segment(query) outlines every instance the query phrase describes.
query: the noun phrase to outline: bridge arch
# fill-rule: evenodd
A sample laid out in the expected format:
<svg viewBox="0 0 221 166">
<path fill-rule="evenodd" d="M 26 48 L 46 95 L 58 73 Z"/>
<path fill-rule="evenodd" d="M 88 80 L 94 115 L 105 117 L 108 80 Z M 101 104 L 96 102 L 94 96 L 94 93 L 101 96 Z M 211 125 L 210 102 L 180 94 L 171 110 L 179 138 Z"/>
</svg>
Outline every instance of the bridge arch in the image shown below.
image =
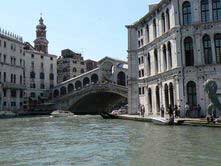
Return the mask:
<svg viewBox="0 0 221 166">
<path fill-rule="evenodd" d="M 80 82 L 79 80 L 75 82 L 75 87 L 77 90 L 82 88 L 82 85 L 81 80 Z"/>
<path fill-rule="evenodd" d="M 98 75 L 97 74 L 93 74 L 91 77 L 91 83 L 98 83 L 99 79 Z"/>
<path fill-rule="evenodd" d="M 126 74 L 122 71 L 118 73 L 117 78 L 117 84 L 119 85 L 126 86 Z"/>
<path fill-rule="evenodd" d="M 90 79 L 87 77 L 86 76 L 83 80 L 83 87 L 84 87 L 90 84 Z"/>
<path fill-rule="evenodd" d="M 64 86 L 60 88 L 60 95 L 63 96 L 67 94 L 67 88 Z"/>
<path fill-rule="evenodd" d="M 74 85 L 71 83 L 69 83 L 68 86 L 68 93 L 70 93 L 74 91 Z"/>
<path fill-rule="evenodd" d="M 59 97 L 60 94 L 58 89 L 55 89 L 53 93 L 53 97 L 55 98 Z"/>
</svg>

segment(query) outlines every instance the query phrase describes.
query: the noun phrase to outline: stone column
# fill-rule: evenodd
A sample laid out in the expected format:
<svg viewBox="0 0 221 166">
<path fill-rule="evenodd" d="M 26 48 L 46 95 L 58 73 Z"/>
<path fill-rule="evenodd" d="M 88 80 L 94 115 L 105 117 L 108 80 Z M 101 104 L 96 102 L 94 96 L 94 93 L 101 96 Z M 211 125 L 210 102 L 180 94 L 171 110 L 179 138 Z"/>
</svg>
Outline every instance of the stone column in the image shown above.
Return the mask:
<svg viewBox="0 0 221 166">
<path fill-rule="evenodd" d="M 2 84 L 0 84 L 0 111 L 4 110 L 3 109 L 3 91 Z"/>
<path fill-rule="evenodd" d="M 128 32 L 128 113 L 131 114 L 135 114 L 138 110 L 139 100 L 139 96 L 138 79 L 138 59 L 136 51 L 137 47 L 137 33 L 136 29 L 132 26 L 127 26 Z"/>
</svg>

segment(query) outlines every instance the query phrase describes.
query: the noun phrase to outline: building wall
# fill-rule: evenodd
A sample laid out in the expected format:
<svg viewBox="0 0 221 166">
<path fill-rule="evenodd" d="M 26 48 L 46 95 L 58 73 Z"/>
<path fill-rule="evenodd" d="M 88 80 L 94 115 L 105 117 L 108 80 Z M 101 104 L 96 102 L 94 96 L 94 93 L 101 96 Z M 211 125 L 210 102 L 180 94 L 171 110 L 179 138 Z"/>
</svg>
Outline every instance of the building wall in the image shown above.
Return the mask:
<svg viewBox="0 0 221 166">
<path fill-rule="evenodd" d="M 21 38 L 16 37 L 13 35 L 11 35 L 1 32 L 0 37 L 0 110 L 18 110 L 23 108 L 23 104 L 24 82 L 24 63 L 23 48 L 23 44 Z"/>
<path fill-rule="evenodd" d="M 59 57 L 57 61 L 58 71 L 58 83 L 60 83 L 69 79 L 73 78 L 86 72 L 86 65 L 83 58 L 80 54 L 75 53 L 70 50 L 72 53 L 72 55 L 67 57 L 66 55 L 63 55 Z"/>
<path fill-rule="evenodd" d="M 184 105 L 188 102 L 187 85 L 192 80 L 196 86 L 196 97 L 197 102 L 202 108 L 201 115 L 205 115 L 207 107 L 209 103 L 207 96 L 202 88 L 205 81 L 211 78 L 217 80 L 218 85 L 220 81 L 220 62 L 218 62 L 216 56 L 220 56 L 218 52 L 215 49 L 214 35 L 221 33 L 220 29 L 221 23 L 221 17 L 217 20 L 213 20 L 212 13 L 212 4 L 209 0 L 209 11 L 208 20 L 204 23 L 201 17 L 201 7 L 200 0 L 191 0 L 187 1 L 183 0 L 178 1 L 174 0 L 170 1 L 162 0 L 158 5 L 145 16 L 134 24 L 128 27 L 129 37 L 129 48 L 128 52 L 129 68 L 129 80 L 136 80 L 135 76 L 136 68 L 137 66 L 138 70 L 137 78 L 139 83 L 138 87 L 135 82 L 131 84 L 129 84 L 129 103 L 132 103 L 130 112 L 134 112 L 134 108 L 139 109 L 134 101 L 135 99 L 131 96 L 137 96 L 137 92 L 133 90 L 138 88 L 139 96 L 139 101 L 138 105 L 144 105 L 146 109 L 146 114 L 156 116 L 160 115 L 159 108 L 158 99 L 160 100 L 160 106 L 167 107 L 168 104 L 177 105 L 181 105 L 182 116 L 185 116 Z M 205 63 L 205 55 L 204 51 L 203 38 L 206 34 L 209 35 L 211 41 L 212 63 L 210 64 Z M 188 54 L 184 44 L 188 36 L 191 37 L 193 42 L 192 46 L 193 50 L 192 54 L 194 61 L 193 65 L 188 65 L 188 60 L 186 58 Z M 182 8 L 185 2 L 189 2 L 191 5 L 190 9 L 191 13 L 191 20 L 188 25 L 184 25 L 183 14 L 184 14 Z M 150 105 L 148 96 L 148 89 L 152 90 L 152 101 Z M 156 37 L 154 37 L 154 20 L 156 20 Z M 164 27 L 162 14 L 164 13 L 165 17 L 165 29 Z M 167 11 L 169 11 L 170 22 L 166 15 Z M 158 98 L 157 100 L 156 88 L 159 88 Z M 147 24 L 149 27 L 149 36 L 148 38 Z M 167 85 L 169 90 L 169 94 L 167 93 Z M 168 51 L 170 47 L 172 51 Z M 169 101 L 167 100 L 167 96 L 169 97 Z M 168 87 L 171 85 L 172 88 Z"/>
<path fill-rule="evenodd" d="M 34 100 L 38 100 L 40 96 L 41 97 L 46 97 L 45 94 L 47 92 L 55 87 L 57 83 L 57 58 L 55 55 L 45 54 L 44 53 L 30 50 L 25 50 L 25 65 L 26 63 L 25 70 L 25 74 L 27 91 L 25 96 L 27 100 L 27 103 L 30 97 Z M 35 78 L 31 78 L 31 72 L 35 72 Z M 44 77 L 40 77 L 40 73 L 44 73 Z M 54 76 L 53 77 L 51 76 L 50 78 L 50 74 Z"/>
</svg>

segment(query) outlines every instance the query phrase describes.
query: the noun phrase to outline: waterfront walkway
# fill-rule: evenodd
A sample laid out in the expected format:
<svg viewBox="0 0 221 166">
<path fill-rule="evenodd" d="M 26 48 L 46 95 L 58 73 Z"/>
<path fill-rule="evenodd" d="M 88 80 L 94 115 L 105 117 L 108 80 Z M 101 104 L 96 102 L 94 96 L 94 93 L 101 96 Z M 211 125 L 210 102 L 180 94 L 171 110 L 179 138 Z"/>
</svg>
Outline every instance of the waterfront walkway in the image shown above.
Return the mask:
<svg viewBox="0 0 221 166">
<path fill-rule="evenodd" d="M 221 129 L 221 123 L 214 124 L 212 123 L 208 123 L 206 119 L 204 118 L 205 119 L 195 118 L 177 118 L 176 117 L 175 122 L 182 121 L 183 121 L 183 124 L 182 125 L 194 126 L 198 126 L 213 127 L 220 127 Z M 138 115 L 118 115 L 118 117 L 119 119 L 128 120 L 144 122 L 152 122 L 152 119 L 156 117 L 153 117 L 147 116 L 143 117 Z"/>
</svg>

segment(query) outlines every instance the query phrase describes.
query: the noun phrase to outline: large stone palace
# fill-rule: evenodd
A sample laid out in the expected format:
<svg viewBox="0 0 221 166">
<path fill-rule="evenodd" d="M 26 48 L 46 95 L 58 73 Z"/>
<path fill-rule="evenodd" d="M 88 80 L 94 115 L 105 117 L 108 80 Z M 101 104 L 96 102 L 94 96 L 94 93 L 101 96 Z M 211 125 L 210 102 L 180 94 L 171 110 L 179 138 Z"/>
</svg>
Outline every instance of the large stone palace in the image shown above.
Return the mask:
<svg viewBox="0 0 221 166">
<path fill-rule="evenodd" d="M 41 16 L 39 23 L 36 27 L 36 38 L 34 42 L 34 46 L 27 42 L 23 42 L 22 37 L 11 33 L 4 30 L 0 30 L 0 109 L 5 111 L 10 110 L 16 110 L 29 109 L 37 104 L 43 103 L 49 97 L 45 94 L 57 84 L 57 56 L 48 53 L 48 41 L 46 37 L 46 26 Z"/>
<path fill-rule="evenodd" d="M 147 115 L 160 116 L 160 107 L 168 108 L 169 105 L 181 105 L 181 115 L 184 116 L 184 108 L 187 103 L 193 111 L 198 104 L 202 109 L 200 115 L 205 116 L 209 100 L 203 89 L 204 82 L 209 79 L 214 79 L 219 85 L 219 89 L 218 93 L 220 93 L 221 67 L 221 0 L 162 0 L 157 4 L 151 5 L 147 14 L 132 25 L 127 25 L 129 45 L 128 47 L 129 85 L 129 94 L 128 98 L 129 106 L 129 112 L 132 114 L 137 112 L 140 105 L 144 105 Z"/>
</svg>

